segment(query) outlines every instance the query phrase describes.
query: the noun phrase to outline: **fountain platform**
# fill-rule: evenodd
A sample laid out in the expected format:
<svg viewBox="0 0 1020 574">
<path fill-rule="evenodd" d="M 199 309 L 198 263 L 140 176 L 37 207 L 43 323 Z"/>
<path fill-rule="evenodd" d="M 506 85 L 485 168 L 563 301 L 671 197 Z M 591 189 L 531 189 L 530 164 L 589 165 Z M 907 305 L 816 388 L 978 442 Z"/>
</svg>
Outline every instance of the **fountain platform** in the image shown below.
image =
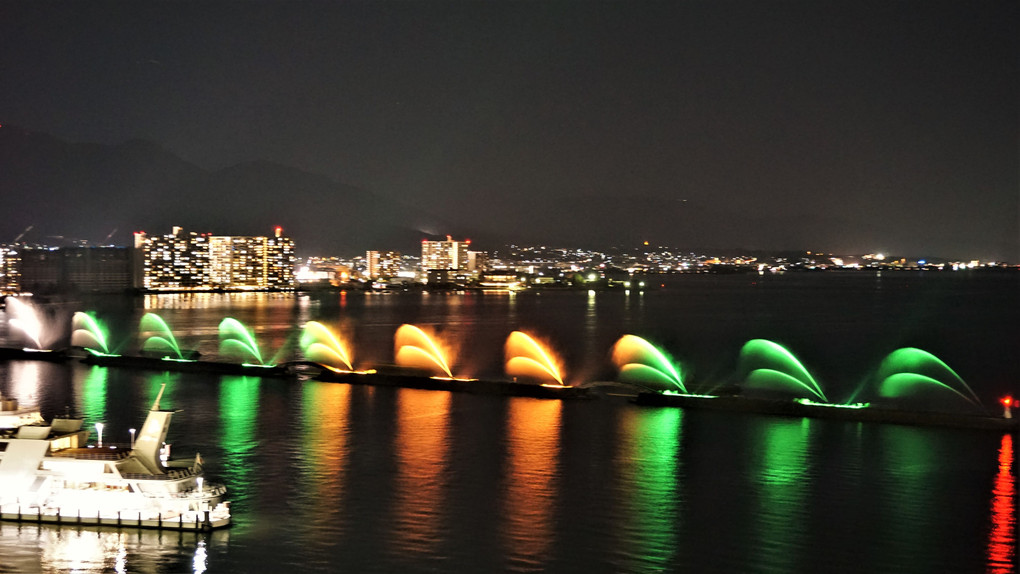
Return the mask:
<svg viewBox="0 0 1020 574">
<path fill-rule="evenodd" d="M 0 347 L 0 360 L 33 360 L 55 362 L 63 362 L 72 358 L 63 350 L 43 350 L 23 348 Z"/>
<path fill-rule="evenodd" d="M 490 380 L 440 377 L 398 367 L 382 367 L 373 372 L 338 371 L 310 362 L 303 362 L 299 364 L 309 368 L 320 367 L 321 371 L 313 376 L 316 380 L 349 384 L 369 385 L 494 395 L 555 399 L 576 399 L 591 398 L 595 395 L 590 388 L 582 387 L 536 384 L 501 380 Z"/>
<path fill-rule="evenodd" d="M 287 378 L 295 376 L 285 366 L 232 363 L 186 359 L 176 359 L 165 357 L 121 355 L 89 353 L 80 360 L 86 364 L 111 367 L 146 370 L 212 374 Z"/>
<path fill-rule="evenodd" d="M 1020 419 L 1014 419 L 976 414 L 912 411 L 884 408 L 877 406 L 854 406 L 830 405 L 805 401 L 765 399 L 739 396 L 720 396 L 674 395 L 651 392 L 641 392 L 633 399 L 636 404 L 650 406 L 670 406 L 693 409 L 760 414 L 777 416 L 802 417 L 859 422 L 872 422 L 919 426 L 931 426 L 1017 433 L 1020 429 Z"/>
</svg>

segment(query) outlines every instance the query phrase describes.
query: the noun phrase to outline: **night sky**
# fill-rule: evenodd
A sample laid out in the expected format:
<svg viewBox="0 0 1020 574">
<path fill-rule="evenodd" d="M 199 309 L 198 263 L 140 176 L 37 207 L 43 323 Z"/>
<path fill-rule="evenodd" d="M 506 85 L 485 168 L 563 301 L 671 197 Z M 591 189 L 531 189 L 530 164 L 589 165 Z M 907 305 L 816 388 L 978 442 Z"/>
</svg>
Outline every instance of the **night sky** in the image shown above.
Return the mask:
<svg viewBox="0 0 1020 574">
<path fill-rule="evenodd" d="M 684 202 L 714 216 L 780 221 L 788 231 L 802 221 L 838 221 L 842 228 L 832 248 L 889 249 L 923 246 L 939 254 L 1020 260 L 1018 5 L 1015 1 L 818 2 L 724 1 L 701 2 L 169 2 L 0 2 L 0 122 L 74 141 L 116 144 L 134 138 L 147 139 L 208 170 L 260 158 L 309 171 L 458 220 L 485 211 L 496 223 L 503 206 L 520 218 L 521 206 L 550 200 L 610 197 Z M 782 244 L 782 228 L 770 244 Z"/>
</svg>

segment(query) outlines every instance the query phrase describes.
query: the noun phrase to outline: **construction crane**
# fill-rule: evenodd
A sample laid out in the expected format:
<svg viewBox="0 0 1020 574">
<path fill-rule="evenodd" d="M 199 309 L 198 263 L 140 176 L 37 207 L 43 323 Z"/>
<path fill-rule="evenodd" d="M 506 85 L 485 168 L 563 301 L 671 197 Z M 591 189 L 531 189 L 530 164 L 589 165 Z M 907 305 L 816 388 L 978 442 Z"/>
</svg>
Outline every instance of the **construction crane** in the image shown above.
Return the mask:
<svg viewBox="0 0 1020 574">
<path fill-rule="evenodd" d="M 21 240 L 24 235 L 30 231 L 33 227 L 34 226 L 30 225 L 23 231 L 14 239 L 12 243 L 16 243 L 20 240 Z"/>
</svg>

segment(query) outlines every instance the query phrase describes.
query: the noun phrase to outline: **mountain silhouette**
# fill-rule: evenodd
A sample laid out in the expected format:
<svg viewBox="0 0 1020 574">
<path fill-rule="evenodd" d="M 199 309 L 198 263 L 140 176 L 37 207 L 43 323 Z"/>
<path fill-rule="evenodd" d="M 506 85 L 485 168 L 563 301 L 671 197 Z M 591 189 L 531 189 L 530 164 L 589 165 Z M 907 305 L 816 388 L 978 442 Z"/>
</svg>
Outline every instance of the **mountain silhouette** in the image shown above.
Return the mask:
<svg viewBox="0 0 1020 574">
<path fill-rule="evenodd" d="M 250 161 L 218 170 L 207 170 L 186 161 L 149 141 L 132 140 L 116 145 L 67 142 L 51 136 L 5 125 L 0 131 L 0 179 L 6 217 L 0 219 L 0 242 L 12 242 L 28 225 L 33 227 L 23 240 L 30 243 L 52 244 L 79 239 L 97 243 L 116 229 L 109 242 L 129 246 L 134 230 L 160 235 L 177 225 L 192 231 L 242 235 L 269 235 L 277 224 L 295 239 L 300 254 L 353 254 L 368 249 L 395 249 L 415 253 L 425 229 L 442 229 L 446 226 L 438 218 L 362 189 L 268 161 Z"/>
</svg>

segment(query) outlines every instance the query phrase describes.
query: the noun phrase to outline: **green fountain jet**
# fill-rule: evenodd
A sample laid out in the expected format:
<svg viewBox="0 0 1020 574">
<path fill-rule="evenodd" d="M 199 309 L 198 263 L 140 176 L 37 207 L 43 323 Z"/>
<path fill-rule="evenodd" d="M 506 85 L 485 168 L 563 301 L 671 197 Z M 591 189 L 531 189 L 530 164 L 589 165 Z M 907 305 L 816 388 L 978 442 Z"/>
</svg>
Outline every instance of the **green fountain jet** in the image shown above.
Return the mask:
<svg viewBox="0 0 1020 574">
<path fill-rule="evenodd" d="M 829 400 L 815 380 L 799 360 L 786 348 L 774 342 L 763 339 L 754 339 L 747 342 L 740 351 L 740 364 L 741 372 L 747 372 L 745 382 L 748 386 L 799 393 L 806 391 L 828 404 Z"/>
<path fill-rule="evenodd" d="M 146 338 L 141 348 L 146 351 L 167 352 L 171 352 L 175 355 L 177 359 L 183 359 L 183 355 L 175 338 L 167 323 L 160 316 L 153 313 L 147 313 L 140 319 L 140 330 L 141 334 L 150 333 L 155 333 Z"/>
<path fill-rule="evenodd" d="M 299 340 L 300 346 L 306 358 L 313 361 L 317 361 L 338 369 L 353 370 L 352 362 L 346 345 L 337 335 L 322 324 L 316 321 L 309 321 L 305 325 Z"/>
<path fill-rule="evenodd" d="M 105 328 L 96 320 L 92 314 L 78 311 L 72 317 L 72 329 L 71 344 L 75 346 L 80 346 L 93 353 L 109 354 L 109 350 Z"/>
<path fill-rule="evenodd" d="M 264 366 L 262 357 L 253 335 L 241 322 L 236 319 L 229 317 L 222 320 L 219 325 L 220 353 L 226 355 L 240 355 L 255 365 Z"/>
<path fill-rule="evenodd" d="M 980 400 L 974 392 L 953 369 L 932 354 L 917 348 L 908 347 L 899 349 L 889 354 L 881 363 L 877 377 L 879 395 L 886 398 L 901 398 L 927 388 L 947 390 L 975 406 L 981 407 Z"/>
<path fill-rule="evenodd" d="M 620 338 L 614 346 L 612 352 L 612 360 L 619 370 L 619 376 L 621 381 L 649 388 L 655 391 L 688 393 L 679 368 L 664 352 L 641 337 L 627 334 Z"/>
</svg>

